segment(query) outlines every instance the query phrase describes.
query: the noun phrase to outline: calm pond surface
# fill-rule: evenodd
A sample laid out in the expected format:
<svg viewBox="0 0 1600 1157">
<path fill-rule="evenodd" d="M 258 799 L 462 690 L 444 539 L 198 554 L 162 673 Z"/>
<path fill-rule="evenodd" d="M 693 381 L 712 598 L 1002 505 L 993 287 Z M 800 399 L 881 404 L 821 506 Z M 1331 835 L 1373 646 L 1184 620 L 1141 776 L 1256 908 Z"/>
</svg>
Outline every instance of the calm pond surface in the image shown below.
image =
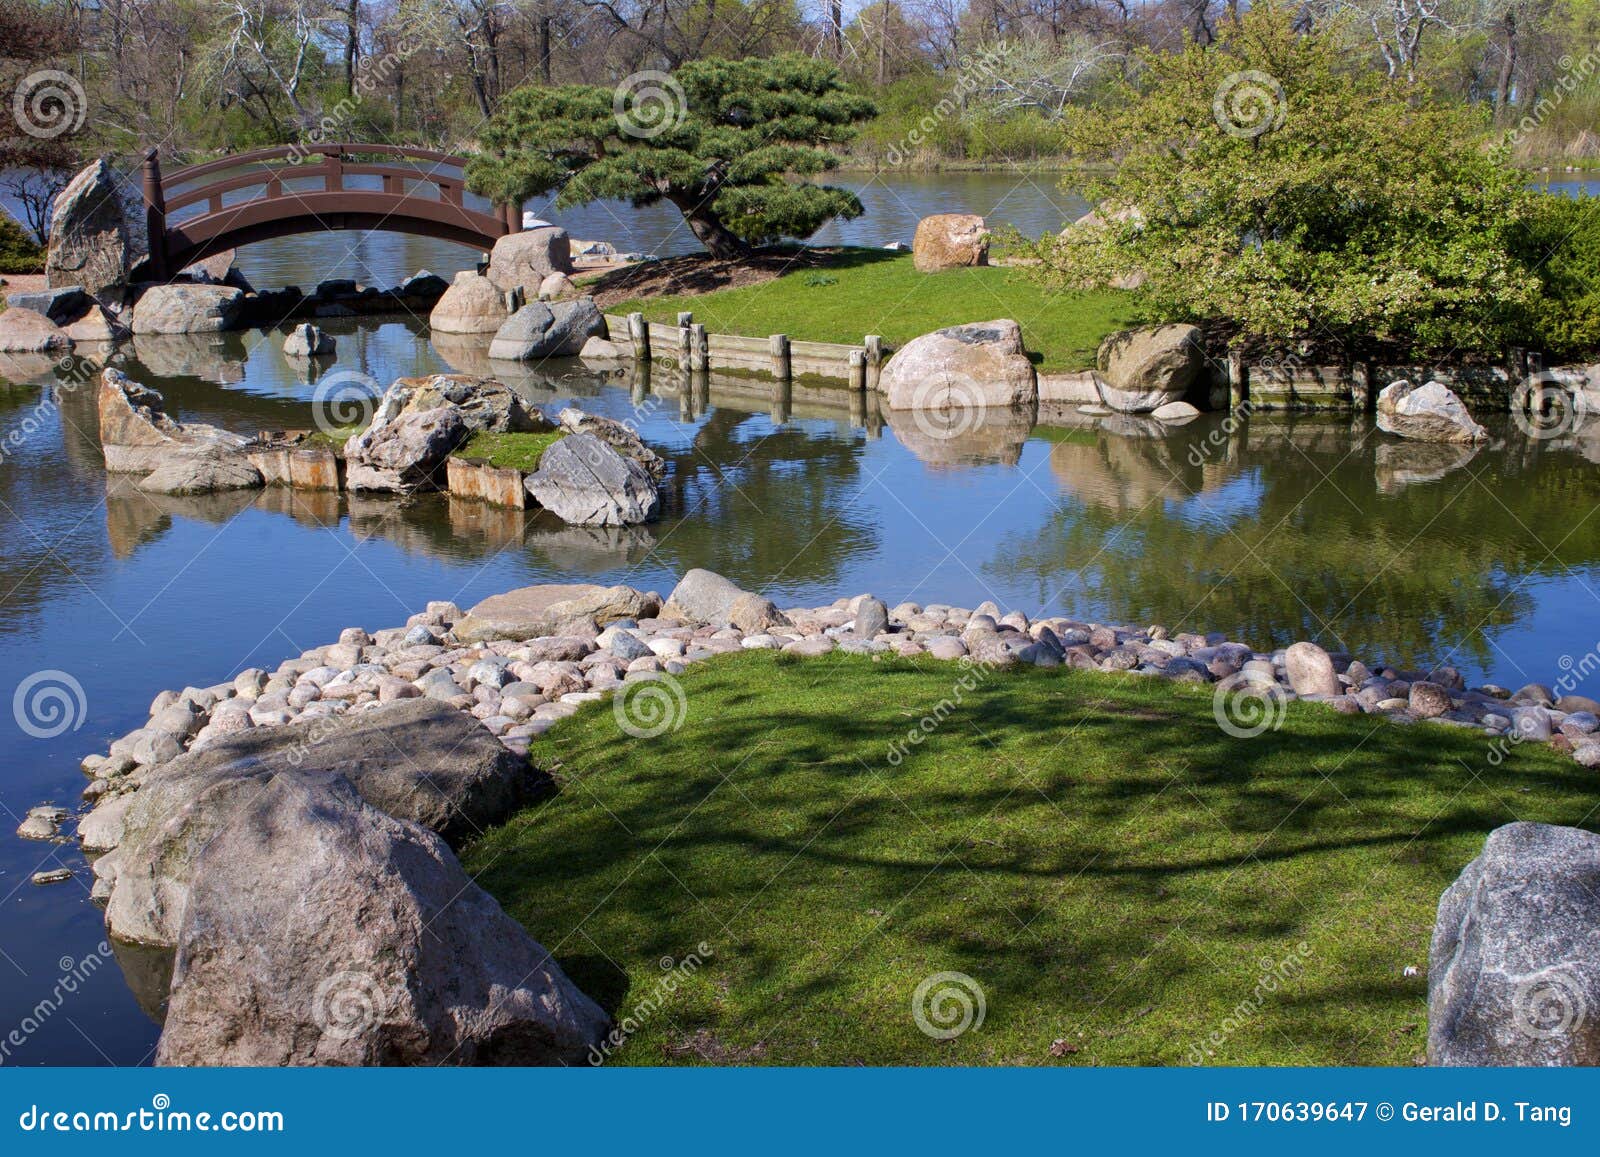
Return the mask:
<svg viewBox="0 0 1600 1157">
<path fill-rule="evenodd" d="M 0 465 L 0 691 L 9 696 L 36 671 L 62 671 L 84 690 L 78 729 L 38 739 L 15 728 L 0 747 L 0 793 L 8 825 L 0 839 L 0 1032 L 28 1022 L 65 973 L 99 949 L 104 929 L 76 848 L 23 841 L 10 834 L 28 806 L 78 803 L 80 757 L 140 724 L 160 689 L 210 684 L 334 639 L 343 626 L 395 626 L 431 598 L 463 604 L 527 582 L 593 580 L 667 591 L 686 568 L 709 566 L 788 605 L 871 591 L 886 599 L 1010 607 L 1229 634 L 1263 648 L 1303 638 L 1403 665 L 1453 661 L 1474 681 L 1552 682 L 1600 640 L 1600 425 L 1540 444 L 1493 422 L 1494 444 L 1475 451 L 1400 443 L 1375 433 L 1366 417 L 1255 416 L 1237 423 L 1213 414 L 1179 429 L 1071 414 L 1051 428 L 1003 415 L 950 440 L 906 415 L 881 414 L 842 391 L 775 388 L 770 382 L 717 376 L 698 384 L 657 368 L 648 381 L 595 375 L 577 363 L 535 371 L 486 360 L 487 338 L 432 341 L 412 318 L 338 323 L 339 358 L 313 381 L 287 362 L 273 333 L 143 339 L 119 349 L 113 363 L 164 394 L 177 415 L 245 430 L 309 427 L 317 388 L 443 370 L 494 373 L 544 407 L 569 403 L 628 420 L 672 463 L 667 513 L 657 525 L 620 531 L 569 528 L 549 519 L 431 495 L 407 503 L 279 491 L 166 499 L 107 482 L 97 443 L 93 375 L 15 358 L 0 369 L 0 441 L 18 432 L 22 445 Z M 110 964 L 0 1055 L 0 1064 L 133 1064 L 146 1060 L 157 1033 Z M 259 246 L 243 262 L 259 286 L 355 274 L 388 285 L 421 265 L 448 272 L 440 246 L 407 238 L 335 235 Z M 910 181 L 895 191 L 906 215 L 872 235 L 841 230 L 840 241 L 909 240 L 909 222 L 955 193 Z M 643 224 L 633 234 L 563 219 L 574 231 L 665 252 Z M 70 884 L 30 886 L 31 872 L 57 865 L 78 869 Z M 990 176 L 962 183 L 1000 195 L 1016 181 Z M 1033 204 L 1036 223 L 1073 215 Z M 1000 202 L 961 204 L 1003 220 Z"/>
</svg>

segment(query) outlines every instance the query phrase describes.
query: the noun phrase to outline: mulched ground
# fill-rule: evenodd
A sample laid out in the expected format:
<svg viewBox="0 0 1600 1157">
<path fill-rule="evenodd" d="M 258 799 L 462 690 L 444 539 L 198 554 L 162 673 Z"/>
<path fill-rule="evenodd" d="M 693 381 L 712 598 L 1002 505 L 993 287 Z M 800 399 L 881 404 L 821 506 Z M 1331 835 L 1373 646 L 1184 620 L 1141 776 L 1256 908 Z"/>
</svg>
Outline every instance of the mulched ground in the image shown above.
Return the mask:
<svg viewBox="0 0 1600 1157">
<path fill-rule="evenodd" d="M 706 254 L 693 254 L 623 268 L 604 275 L 587 287 L 602 310 L 621 302 L 637 298 L 679 294 L 698 295 L 725 289 L 758 285 L 797 269 L 826 268 L 838 254 L 838 249 L 800 249 L 785 248 L 759 250 L 742 259 L 718 259 Z"/>
</svg>

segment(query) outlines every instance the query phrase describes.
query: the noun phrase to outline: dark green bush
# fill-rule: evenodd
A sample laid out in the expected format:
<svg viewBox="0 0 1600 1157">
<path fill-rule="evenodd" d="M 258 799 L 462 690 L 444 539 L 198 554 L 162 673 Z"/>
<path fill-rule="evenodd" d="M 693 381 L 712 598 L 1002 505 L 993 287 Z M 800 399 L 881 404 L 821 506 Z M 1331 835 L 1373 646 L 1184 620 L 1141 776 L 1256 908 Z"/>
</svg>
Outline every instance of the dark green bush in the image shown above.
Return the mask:
<svg viewBox="0 0 1600 1157">
<path fill-rule="evenodd" d="M 1527 344 L 1558 357 L 1578 356 L 1600 350 L 1600 199 L 1553 195 L 1537 198 L 1518 243 L 1522 260 L 1535 272 L 1541 286 L 1521 329 L 1527 333 Z"/>
<path fill-rule="evenodd" d="M 27 230 L 8 214 L 0 210 L 0 274 L 31 274 L 43 272 L 45 263 L 45 251 L 34 240 Z"/>
</svg>

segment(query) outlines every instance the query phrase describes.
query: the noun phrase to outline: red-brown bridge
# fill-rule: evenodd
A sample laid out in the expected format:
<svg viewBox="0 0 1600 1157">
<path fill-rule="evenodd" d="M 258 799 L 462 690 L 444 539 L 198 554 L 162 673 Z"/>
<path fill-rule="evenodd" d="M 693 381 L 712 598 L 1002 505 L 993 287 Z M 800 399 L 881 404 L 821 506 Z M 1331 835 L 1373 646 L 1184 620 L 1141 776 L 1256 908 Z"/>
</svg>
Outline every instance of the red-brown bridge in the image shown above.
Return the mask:
<svg viewBox="0 0 1600 1157">
<path fill-rule="evenodd" d="M 489 250 L 500 237 L 520 230 L 520 208 L 508 205 L 486 213 L 465 204 L 462 171 L 467 158 L 419 148 L 351 143 L 265 148 L 194 165 L 163 176 L 155 150 L 145 154 L 143 185 L 150 249 L 147 276 L 162 281 L 194 262 L 227 249 L 282 236 L 333 230 L 380 230 L 418 234 Z M 351 186 L 355 177 L 378 177 L 381 187 Z M 203 211 L 173 220 L 173 215 L 202 204 Z M 227 194 L 256 189 L 253 195 L 229 200 Z"/>
</svg>

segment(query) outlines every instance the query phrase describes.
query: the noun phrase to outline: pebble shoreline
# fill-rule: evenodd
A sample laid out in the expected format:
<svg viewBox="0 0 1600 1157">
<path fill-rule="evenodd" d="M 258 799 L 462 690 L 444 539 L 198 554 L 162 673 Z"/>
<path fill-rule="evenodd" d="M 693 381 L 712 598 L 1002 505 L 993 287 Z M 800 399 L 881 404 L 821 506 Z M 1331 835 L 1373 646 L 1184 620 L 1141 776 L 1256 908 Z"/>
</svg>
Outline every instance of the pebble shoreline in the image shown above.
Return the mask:
<svg viewBox="0 0 1600 1157">
<path fill-rule="evenodd" d="M 1217 687 L 1217 721 L 1224 726 L 1235 696 L 1279 703 L 1295 699 L 1323 702 L 1344 714 L 1378 714 L 1403 723 L 1426 720 L 1476 730 L 1502 747 L 1535 740 L 1569 752 L 1584 767 L 1600 767 L 1600 703 L 1533 683 L 1514 692 L 1493 685 L 1467 690 L 1459 672 L 1446 666 L 1423 674 L 1367 665 L 1306 642 L 1264 653 L 1216 634 L 1170 633 L 1162 627 L 1111 626 L 1054 615 L 1036 619 L 986 603 L 974 608 L 906 603 L 890 608 L 869 594 L 781 612 L 754 595 L 755 618 L 736 609 L 732 616 L 747 625 L 676 619 L 657 593 L 613 586 L 593 601 L 600 608 L 635 608 L 637 617 L 587 616 L 526 637 L 462 643 L 455 630 L 467 616 L 452 602 L 432 602 L 403 626 L 373 632 L 347 627 L 336 642 L 310 650 L 270 671 L 250 668 L 224 684 L 163 691 L 152 702 L 149 722 L 81 762 L 91 780 L 82 797 L 96 806 L 135 791 L 148 771 L 232 732 L 358 712 L 404 698 L 431 697 L 469 713 L 518 755 L 555 722 L 631 682 L 676 675 L 715 655 L 767 648 L 811 657 L 834 653 L 918 656 L 996 667 L 1024 664 L 1129 673 Z M 36 839 L 59 838 L 64 809 L 40 806 L 31 811 L 17 834 Z M 80 826 L 79 837 L 91 851 L 93 842 Z"/>
</svg>

